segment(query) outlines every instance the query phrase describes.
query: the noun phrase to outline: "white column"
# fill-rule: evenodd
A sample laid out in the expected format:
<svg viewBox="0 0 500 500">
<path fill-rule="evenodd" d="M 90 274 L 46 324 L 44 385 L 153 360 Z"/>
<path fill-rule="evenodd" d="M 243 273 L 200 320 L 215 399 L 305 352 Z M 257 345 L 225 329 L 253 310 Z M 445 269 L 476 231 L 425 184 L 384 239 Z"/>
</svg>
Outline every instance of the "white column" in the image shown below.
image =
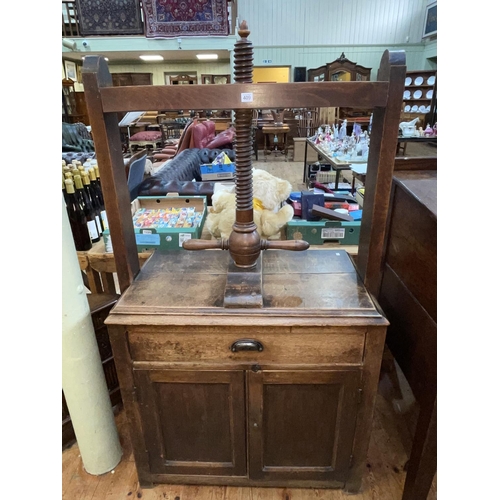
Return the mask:
<svg viewBox="0 0 500 500">
<path fill-rule="evenodd" d="M 106 473 L 113 469 L 121 460 L 122 452 L 100 357 L 85 289 L 83 282 L 64 200 L 62 202 L 62 386 L 85 470 L 90 474 L 97 475 Z"/>
</svg>

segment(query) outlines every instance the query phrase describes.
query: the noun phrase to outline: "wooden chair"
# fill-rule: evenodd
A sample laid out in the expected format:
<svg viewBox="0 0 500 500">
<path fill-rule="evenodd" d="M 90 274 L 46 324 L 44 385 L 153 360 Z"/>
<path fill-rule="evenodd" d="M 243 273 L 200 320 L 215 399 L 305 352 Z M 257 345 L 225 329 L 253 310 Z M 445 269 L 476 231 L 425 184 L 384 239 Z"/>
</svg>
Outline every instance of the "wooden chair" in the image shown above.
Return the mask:
<svg viewBox="0 0 500 500">
<path fill-rule="evenodd" d="M 198 121 L 190 119 L 185 125 L 181 132 L 177 143 L 172 145 L 164 145 L 160 151 L 156 151 L 153 155 L 153 161 L 163 161 L 174 158 L 176 155 L 184 149 L 188 148 L 191 140 L 192 130 L 192 126 Z"/>
<path fill-rule="evenodd" d="M 316 131 L 320 125 L 319 115 L 319 108 L 300 108 L 299 111 L 299 116 L 297 130 L 299 137 L 304 137 L 306 138 L 312 136 Z"/>
<path fill-rule="evenodd" d="M 167 145 L 167 141 L 171 139 L 180 139 L 183 131 L 187 123 L 182 123 L 175 121 L 163 121 L 159 124 L 162 135 L 162 140 L 163 142 L 162 147 L 165 147 Z"/>
</svg>

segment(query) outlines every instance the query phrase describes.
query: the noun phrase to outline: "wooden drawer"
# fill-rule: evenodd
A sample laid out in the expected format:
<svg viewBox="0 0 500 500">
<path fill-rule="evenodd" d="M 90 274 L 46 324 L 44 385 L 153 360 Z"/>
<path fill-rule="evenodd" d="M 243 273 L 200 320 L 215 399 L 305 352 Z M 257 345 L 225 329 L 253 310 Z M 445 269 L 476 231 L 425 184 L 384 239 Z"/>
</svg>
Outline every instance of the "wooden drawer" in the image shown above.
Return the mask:
<svg viewBox="0 0 500 500">
<path fill-rule="evenodd" d="M 272 329 L 263 327 L 242 328 L 225 328 L 195 327 L 175 328 L 131 327 L 128 334 L 131 356 L 134 361 L 152 361 L 178 363 L 183 362 L 208 363 L 235 363 L 242 362 L 277 363 L 294 365 L 327 364 L 361 364 L 363 360 L 366 328 L 360 327 L 315 328 L 309 327 Z M 230 349 L 234 342 L 243 339 L 251 339 L 261 342 L 263 351 L 246 351 L 234 352 Z"/>
</svg>

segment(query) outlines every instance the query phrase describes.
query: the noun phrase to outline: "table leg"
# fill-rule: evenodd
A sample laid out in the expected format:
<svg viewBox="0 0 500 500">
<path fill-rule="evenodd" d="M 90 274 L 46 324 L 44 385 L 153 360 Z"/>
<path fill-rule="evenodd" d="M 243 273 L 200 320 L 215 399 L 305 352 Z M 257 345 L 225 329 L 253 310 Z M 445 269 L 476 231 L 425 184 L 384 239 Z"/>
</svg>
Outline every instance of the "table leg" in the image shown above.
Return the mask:
<svg viewBox="0 0 500 500">
<path fill-rule="evenodd" d="M 307 167 L 308 169 L 307 160 L 307 151 L 308 145 L 307 138 L 305 142 L 305 146 L 304 151 L 305 149 L 304 156 L 304 163 L 303 182 L 306 183 L 307 183 Z"/>
<path fill-rule="evenodd" d="M 340 170 L 336 169 L 335 184 L 335 190 L 338 190 L 339 181 L 340 177 Z"/>
</svg>

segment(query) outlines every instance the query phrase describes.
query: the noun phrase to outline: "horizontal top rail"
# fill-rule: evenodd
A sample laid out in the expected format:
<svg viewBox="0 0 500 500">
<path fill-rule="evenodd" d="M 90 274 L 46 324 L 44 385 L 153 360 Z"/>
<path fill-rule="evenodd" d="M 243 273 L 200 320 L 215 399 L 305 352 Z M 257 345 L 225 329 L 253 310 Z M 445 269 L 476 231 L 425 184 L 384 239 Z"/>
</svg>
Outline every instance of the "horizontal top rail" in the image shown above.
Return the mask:
<svg viewBox="0 0 500 500">
<path fill-rule="evenodd" d="M 341 107 L 364 108 L 383 107 L 387 106 L 389 82 L 322 82 L 320 86 L 316 82 L 296 83 L 278 83 L 258 84 L 236 83 L 229 85 L 185 85 L 101 87 L 100 91 L 103 113 L 117 112 L 189 109 L 193 110 L 214 109 L 269 109 L 298 107 L 298 102 L 301 107 Z"/>
</svg>

